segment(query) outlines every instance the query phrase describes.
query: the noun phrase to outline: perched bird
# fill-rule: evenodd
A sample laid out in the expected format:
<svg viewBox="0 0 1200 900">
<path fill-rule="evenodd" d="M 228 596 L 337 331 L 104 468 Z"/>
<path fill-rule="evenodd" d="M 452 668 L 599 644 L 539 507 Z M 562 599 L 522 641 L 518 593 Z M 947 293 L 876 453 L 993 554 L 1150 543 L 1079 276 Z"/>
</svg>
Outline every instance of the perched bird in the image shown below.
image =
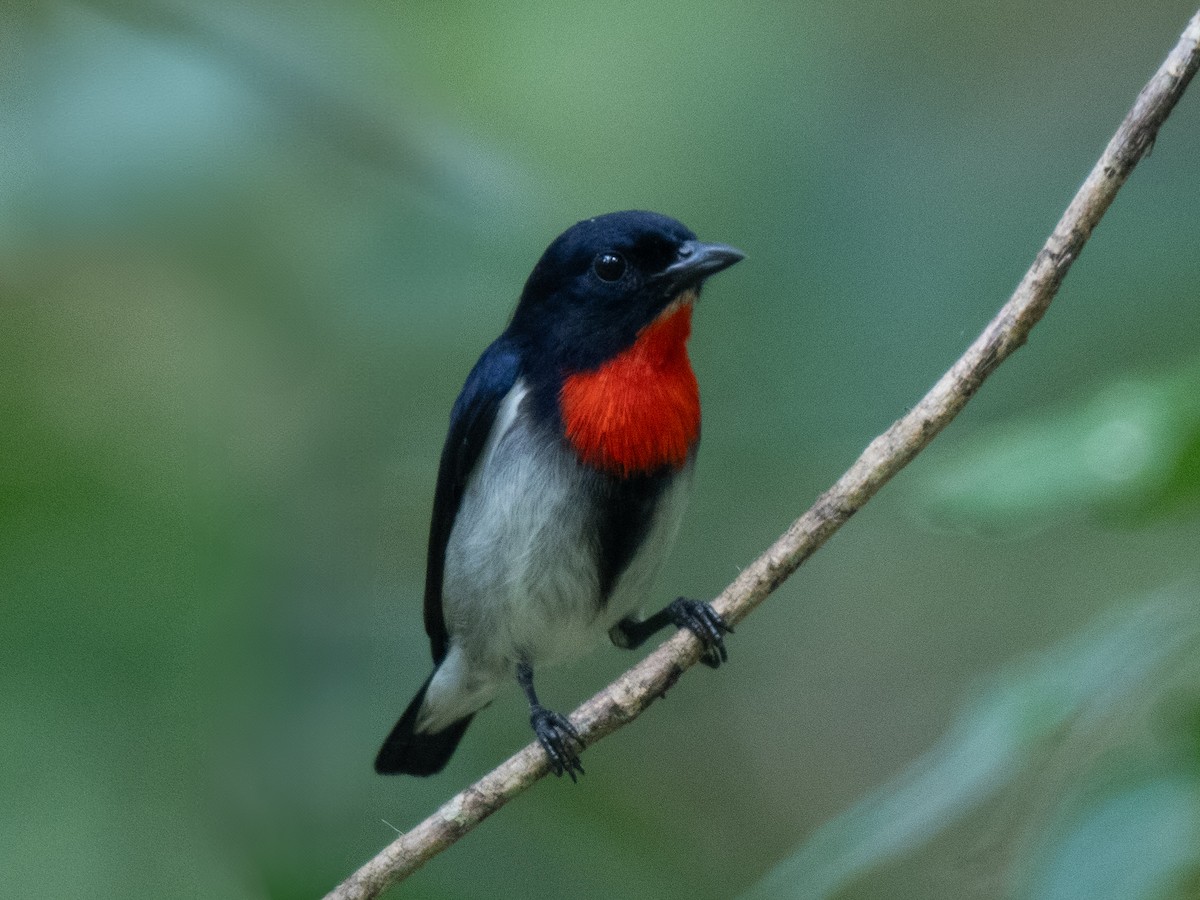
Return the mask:
<svg viewBox="0 0 1200 900">
<path fill-rule="evenodd" d="M 455 403 L 440 463 L 428 546 L 424 617 L 435 667 L 383 744 L 375 762 L 376 772 L 430 775 L 443 769 L 473 717 L 514 676 L 529 700 L 533 730 L 557 775 L 582 773 L 579 736 L 567 718 L 540 705 L 534 689 L 534 671 L 549 663 L 577 657 L 608 635 L 616 646 L 633 649 L 669 623 L 690 629 L 705 646 L 703 661 L 714 668 L 727 657 L 722 634 L 731 630 L 709 604 L 680 598 L 646 620 L 634 615 L 677 532 L 690 483 L 702 424 L 698 389 L 687 353 L 693 308 L 705 279 L 743 259 L 743 253 L 727 245 L 703 243 L 680 222 L 656 213 L 628 210 L 578 222 L 551 243 L 529 277 L 509 325 L 476 363 Z"/>
</svg>

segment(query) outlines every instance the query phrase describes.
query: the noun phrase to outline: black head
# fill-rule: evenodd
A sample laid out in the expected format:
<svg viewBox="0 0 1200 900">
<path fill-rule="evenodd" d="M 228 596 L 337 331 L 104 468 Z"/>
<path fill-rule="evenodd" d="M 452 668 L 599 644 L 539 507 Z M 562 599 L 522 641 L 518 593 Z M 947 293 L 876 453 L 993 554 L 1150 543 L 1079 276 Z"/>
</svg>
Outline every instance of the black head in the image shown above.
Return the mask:
<svg viewBox="0 0 1200 900">
<path fill-rule="evenodd" d="M 742 260 L 744 253 L 726 245 L 700 243 L 692 231 L 674 219 L 653 212 L 629 211 L 603 215 L 577 223 L 551 243 L 529 277 L 507 333 L 534 349 L 543 360 L 552 359 L 559 370 L 577 371 L 594 368 L 634 342 L 638 333 L 683 292 L 699 290 L 705 278 Z"/>
</svg>

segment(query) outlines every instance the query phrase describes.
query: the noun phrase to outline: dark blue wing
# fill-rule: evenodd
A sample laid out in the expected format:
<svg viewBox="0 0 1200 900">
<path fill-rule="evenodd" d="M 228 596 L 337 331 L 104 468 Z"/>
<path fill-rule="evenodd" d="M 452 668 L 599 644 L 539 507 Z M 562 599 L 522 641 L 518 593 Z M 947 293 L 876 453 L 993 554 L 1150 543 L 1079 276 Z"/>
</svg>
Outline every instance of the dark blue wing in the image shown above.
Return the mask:
<svg viewBox="0 0 1200 900">
<path fill-rule="evenodd" d="M 442 452 L 434 502 L 428 549 L 424 612 L 425 625 L 435 663 L 440 663 L 447 653 L 449 640 L 442 605 L 442 593 L 446 548 L 467 482 L 487 442 L 501 402 L 514 385 L 520 373 L 520 358 L 514 347 L 502 336 L 487 349 L 475 365 L 452 409 L 449 432 Z"/>
</svg>

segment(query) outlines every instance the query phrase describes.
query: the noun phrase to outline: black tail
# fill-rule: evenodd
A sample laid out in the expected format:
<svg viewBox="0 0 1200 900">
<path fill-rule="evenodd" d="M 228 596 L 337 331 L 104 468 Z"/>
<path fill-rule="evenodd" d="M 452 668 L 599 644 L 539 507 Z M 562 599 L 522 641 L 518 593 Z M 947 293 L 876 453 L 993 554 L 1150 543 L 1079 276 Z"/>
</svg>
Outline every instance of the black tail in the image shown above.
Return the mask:
<svg viewBox="0 0 1200 900">
<path fill-rule="evenodd" d="M 386 739 L 376 758 L 374 765 L 375 771 L 380 774 L 408 774 L 420 776 L 429 776 L 442 770 L 454 752 L 473 717 L 468 716 L 454 723 L 442 731 L 431 734 L 414 732 L 417 718 L 431 680 L 432 674 L 422 686 Z"/>
</svg>

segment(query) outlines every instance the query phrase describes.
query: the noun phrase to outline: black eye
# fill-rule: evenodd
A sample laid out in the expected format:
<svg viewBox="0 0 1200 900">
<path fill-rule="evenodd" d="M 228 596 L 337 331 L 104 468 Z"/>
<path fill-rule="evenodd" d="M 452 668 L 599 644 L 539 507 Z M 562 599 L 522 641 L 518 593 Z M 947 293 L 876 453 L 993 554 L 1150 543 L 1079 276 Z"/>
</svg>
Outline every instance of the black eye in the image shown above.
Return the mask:
<svg viewBox="0 0 1200 900">
<path fill-rule="evenodd" d="M 626 261 L 619 253 L 605 252 L 597 256 L 593 264 L 593 269 L 600 279 L 607 282 L 614 282 L 620 279 L 626 270 Z"/>
</svg>

